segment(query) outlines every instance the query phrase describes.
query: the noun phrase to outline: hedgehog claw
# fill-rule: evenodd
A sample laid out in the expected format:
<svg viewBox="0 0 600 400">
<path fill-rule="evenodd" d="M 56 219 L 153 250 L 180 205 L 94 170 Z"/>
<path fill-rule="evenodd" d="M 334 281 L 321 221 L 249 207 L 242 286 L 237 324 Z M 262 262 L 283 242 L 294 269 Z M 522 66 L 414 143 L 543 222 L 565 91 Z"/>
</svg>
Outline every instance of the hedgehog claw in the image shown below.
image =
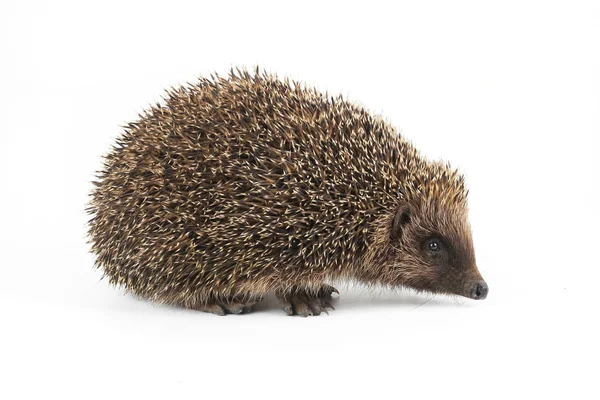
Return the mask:
<svg viewBox="0 0 600 400">
<path fill-rule="evenodd" d="M 277 296 L 284 312 L 288 315 L 297 315 L 303 317 L 319 315 L 324 312 L 329 315 L 328 308 L 335 309 L 329 301 L 333 292 L 340 294 L 334 287 L 327 285 L 323 285 L 317 292 L 299 288 L 295 288 L 289 291 L 277 293 Z"/>
<path fill-rule="evenodd" d="M 335 308 L 332 304 L 327 301 L 322 301 L 322 307 L 323 305 L 325 312 L 327 308 L 332 308 L 330 309 L 335 310 Z"/>
<path fill-rule="evenodd" d="M 304 317 L 308 317 L 309 315 L 313 315 L 311 308 L 305 303 L 301 300 L 297 300 L 294 304 L 294 310 L 296 314 L 301 316 Z"/>
<path fill-rule="evenodd" d="M 329 285 L 323 284 L 319 291 L 318 297 L 330 299 L 332 298 L 332 293 L 335 293 L 339 295 L 339 291 L 334 287 Z"/>
<path fill-rule="evenodd" d="M 321 310 L 322 308 L 320 302 L 317 300 L 312 300 L 311 302 L 310 300 L 309 307 L 311 311 L 312 309 L 312 315 L 313 315 L 317 316 L 321 314 Z"/>
</svg>

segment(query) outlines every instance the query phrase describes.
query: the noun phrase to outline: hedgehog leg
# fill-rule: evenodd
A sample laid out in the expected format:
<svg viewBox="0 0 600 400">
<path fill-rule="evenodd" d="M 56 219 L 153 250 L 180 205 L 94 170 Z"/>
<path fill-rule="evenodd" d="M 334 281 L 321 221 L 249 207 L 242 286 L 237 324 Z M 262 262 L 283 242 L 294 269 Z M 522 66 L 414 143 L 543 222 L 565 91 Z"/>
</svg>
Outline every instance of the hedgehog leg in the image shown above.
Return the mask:
<svg viewBox="0 0 600 400">
<path fill-rule="evenodd" d="M 322 311 L 328 313 L 328 308 L 334 309 L 330 302 L 332 293 L 339 293 L 335 288 L 329 285 L 323 285 L 316 290 L 300 287 L 294 287 L 289 290 L 284 290 L 277 293 L 277 297 L 283 310 L 289 315 L 298 315 L 305 317 L 315 315 L 320 315 Z"/>
<path fill-rule="evenodd" d="M 199 305 L 193 308 L 199 311 L 207 312 L 222 316 L 226 315 L 226 311 L 225 310 L 221 305 L 216 303 L 211 303 L 213 304 L 205 304 Z"/>
<path fill-rule="evenodd" d="M 261 300 L 260 298 L 251 299 L 242 301 L 234 300 L 220 304 L 225 308 L 228 313 L 234 314 L 247 313 L 251 311 L 253 307 L 257 302 Z"/>
<path fill-rule="evenodd" d="M 250 312 L 255 304 L 261 300 L 260 298 L 254 298 L 241 300 L 233 298 L 234 299 L 214 301 L 209 303 L 196 303 L 192 308 L 199 311 L 207 312 L 222 316 L 228 314 L 238 314 Z"/>
</svg>

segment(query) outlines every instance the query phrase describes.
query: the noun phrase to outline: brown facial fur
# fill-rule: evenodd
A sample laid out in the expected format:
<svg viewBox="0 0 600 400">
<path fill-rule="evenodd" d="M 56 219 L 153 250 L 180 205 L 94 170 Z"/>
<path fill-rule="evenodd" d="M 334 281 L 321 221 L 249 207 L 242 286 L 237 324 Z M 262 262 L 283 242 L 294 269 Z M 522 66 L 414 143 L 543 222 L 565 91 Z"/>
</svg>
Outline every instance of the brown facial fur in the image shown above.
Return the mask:
<svg viewBox="0 0 600 400">
<path fill-rule="evenodd" d="M 391 239 L 390 246 L 396 251 L 391 257 L 394 263 L 392 269 L 403 271 L 398 276 L 397 283 L 417 289 L 441 293 L 458 294 L 467 296 L 472 284 L 482 280 L 477 269 L 472 243 L 471 232 L 467 219 L 466 204 L 457 203 L 446 205 L 425 201 L 420 201 L 409 206 L 410 219 L 401 227 L 396 239 Z M 428 246 L 432 241 L 440 248 L 435 251 L 431 251 Z"/>
<path fill-rule="evenodd" d="M 473 284 L 483 281 L 477 268 L 472 241 L 471 230 L 467 217 L 467 195 L 463 177 L 446 165 L 419 160 L 414 170 L 405 172 L 413 178 L 405 185 L 401 198 L 392 213 L 388 212 L 377 224 L 378 228 L 369 257 L 369 263 L 381 264 L 381 269 L 375 274 L 368 273 L 361 279 L 377 283 L 384 283 L 391 286 L 405 286 L 421 291 L 468 296 Z M 428 251 L 427 244 L 432 238 L 443 247 L 437 252 Z"/>
<path fill-rule="evenodd" d="M 155 106 L 126 128 L 113 150 L 106 156 L 103 170 L 99 172 L 88 211 L 92 214 L 89 235 L 97 266 L 103 269 L 110 282 L 151 300 L 221 313 L 230 308 L 241 309 L 274 291 L 285 299 L 302 288 L 302 296 L 317 296 L 326 281 L 345 279 L 445 293 L 464 294 L 467 286 L 480 277 L 476 267 L 467 215 L 466 194 L 462 177 L 446 165 L 428 162 L 386 122 L 344 99 L 325 96 L 299 84 L 257 72 L 238 71 L 225 78 L 202 79 L 192 85 L 169 91 L 164 103 Z M 452 248 L 452 258 L 442 264 L 424 256 L 421 250 L 423 237 L 436 233 Z M 409 218 L 396 218 L 398 209 L 407 210 Z"/>
</svg>

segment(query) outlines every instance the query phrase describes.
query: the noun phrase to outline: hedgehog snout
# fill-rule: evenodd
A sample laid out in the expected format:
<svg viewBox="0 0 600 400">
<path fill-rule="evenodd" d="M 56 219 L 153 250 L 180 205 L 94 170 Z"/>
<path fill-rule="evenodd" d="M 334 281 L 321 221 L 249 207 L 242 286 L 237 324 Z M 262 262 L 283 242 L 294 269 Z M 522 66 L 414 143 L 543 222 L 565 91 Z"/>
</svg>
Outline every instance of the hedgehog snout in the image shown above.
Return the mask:
<svg viewBox="0 0 600 400">
<path fill-rule="evenodd" d="M 485 281 L 481 281 L 474 283 L 471 287 L 469 291 L 469 297 L 472 299 L 478 300 L 482 300 L 486 298 L 489 290 L 487 285 Z"/>
</svg>

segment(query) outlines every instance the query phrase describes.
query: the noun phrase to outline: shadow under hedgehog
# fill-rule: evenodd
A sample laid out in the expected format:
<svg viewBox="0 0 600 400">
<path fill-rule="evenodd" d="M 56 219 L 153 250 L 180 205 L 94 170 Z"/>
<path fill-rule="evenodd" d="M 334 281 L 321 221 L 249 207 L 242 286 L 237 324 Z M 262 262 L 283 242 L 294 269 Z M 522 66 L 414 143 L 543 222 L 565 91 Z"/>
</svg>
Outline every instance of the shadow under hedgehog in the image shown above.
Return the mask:
<svg viewBox="0 0 600 400">
<path fill-rule="evenodd" d="M 112 150 L 106 155 L 89 203 L 89 239 L 97 264 L 112 283 L 148 300 L 219 314 L 248 312 L 266 294 L 275 293 L 287 315 L 318 315 L 332 305 L 328 301 L 337 290 L 327 283 L 347 280 L 388 287 L 408 287 L 421 291 L 462 295 L 474 299 L 485 299 L 489 289 L 477 269 L 467 211 L 467 196 L 463 176 L 446 164 L 428 161 L 388 123 L 340 97 L 330 97 L 301 84 L 257 71 L 235 70 L 226 78 L 217 76 L 168 91 L 163 103 L 151 107 L 135 122 L 128 124 Z"/>
</svg>

